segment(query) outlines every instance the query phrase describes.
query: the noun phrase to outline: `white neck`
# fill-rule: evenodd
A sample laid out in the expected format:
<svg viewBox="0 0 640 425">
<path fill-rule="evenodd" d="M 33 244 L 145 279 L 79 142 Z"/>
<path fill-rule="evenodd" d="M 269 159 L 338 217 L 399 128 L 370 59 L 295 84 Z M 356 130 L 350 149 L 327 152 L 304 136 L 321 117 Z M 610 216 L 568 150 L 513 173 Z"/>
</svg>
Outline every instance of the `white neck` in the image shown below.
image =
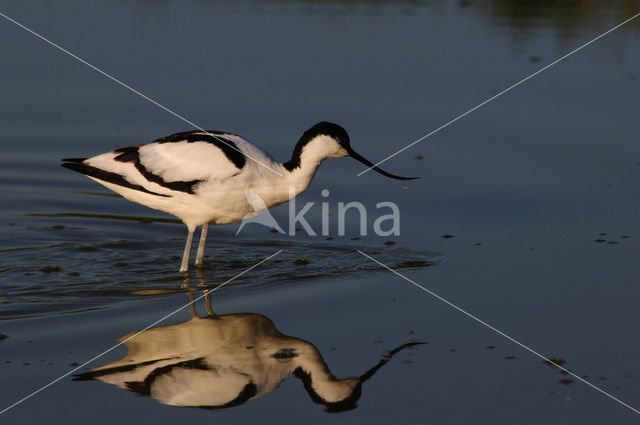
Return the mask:
<svg viewBox="0 0 640 425">
<path fill-rule="evenodd" d="M 300 193 L 306 189 L 312 180 L 320 164 L 327 158 L 336 158 L 348 156 L 347 152 L 336 140 L 329 136 L 323 135 L 318 135 L 302 146 L 297 146 L 291 161 L 297 165 L 291 171 L 285 170 L 285 178 L 290 180 L 291 184 L 296 190 L 296 195 Z"/>
</svg>

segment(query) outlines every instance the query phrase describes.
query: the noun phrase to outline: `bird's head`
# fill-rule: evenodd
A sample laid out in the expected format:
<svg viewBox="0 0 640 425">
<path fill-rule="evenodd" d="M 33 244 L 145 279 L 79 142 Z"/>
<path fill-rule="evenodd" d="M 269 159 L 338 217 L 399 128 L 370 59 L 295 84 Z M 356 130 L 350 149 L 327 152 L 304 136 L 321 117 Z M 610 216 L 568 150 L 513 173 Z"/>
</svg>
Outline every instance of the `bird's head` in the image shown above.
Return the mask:
<svg viewBox="0 0 640 425">
<path fill-rule="evenodd" d="M 410 180 L 420 178 L 418 177 L 405 177 L 394 175 L 383 170 L 378 167 L 358 153 L 351 147 L 349 135 L 344 128 L 336 124 L 329 122 L 319 122 L 305 132 L 298 143 L 295 149 L 300 149 L 300 154 L 303 152 L 306 146 L 310 149 L 321 151 L 324 158 L 337 158 L 349 156 L 355 159 L 381 174 L 394 179 L 403 180 Z"/>
</svg>

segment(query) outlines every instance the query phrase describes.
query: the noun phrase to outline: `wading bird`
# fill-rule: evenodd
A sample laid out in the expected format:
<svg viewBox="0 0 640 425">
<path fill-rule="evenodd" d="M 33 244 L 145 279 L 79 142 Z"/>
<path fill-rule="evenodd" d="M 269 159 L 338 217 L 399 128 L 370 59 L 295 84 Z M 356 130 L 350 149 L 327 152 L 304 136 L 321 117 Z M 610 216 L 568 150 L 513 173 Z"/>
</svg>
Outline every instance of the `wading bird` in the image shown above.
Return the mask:
<svg viewBox="0 0 640 425">
<path fill-rule="evenodd" d="M 249 215 L 259 214 L 247 200 L 246 192 L 250 191 L 262 199 L 267 209 L 286 202 L 306 190 L 322 160 L 329 158 L 352 157 L 387 177 L 402 180 L 410 180 L 418 177 L 401 177 L 385 172 L 353 150 L 347 133 L 341 126 L 328 122 L 320 122 L 304 132 L 294 149 L 290 161 L 281 163 L 257 146 L 234 134 L 216 131 L 192 131 L 177 133 L 147 144 L 133 145 L 89 158 L 64 158 L 62 166 L 86 175 L 129 200 L 173 215 L 181 219 L 189 229 L 179 272 L 187 272 L 194 230 L 202 226 L 195 264 L 201 266 L 209 224 L 227 224 L 241 221 Z"/>
</svg>

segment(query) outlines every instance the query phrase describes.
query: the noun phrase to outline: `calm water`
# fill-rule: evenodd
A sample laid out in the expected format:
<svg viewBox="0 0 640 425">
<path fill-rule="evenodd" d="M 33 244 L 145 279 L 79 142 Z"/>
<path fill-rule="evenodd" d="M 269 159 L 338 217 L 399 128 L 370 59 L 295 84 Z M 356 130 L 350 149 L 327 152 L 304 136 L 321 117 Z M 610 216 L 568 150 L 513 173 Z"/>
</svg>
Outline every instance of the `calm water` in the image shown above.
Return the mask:
<svg viewBox="0 0 640 425">
<path fill-rule="evenodd" d="M 3 414 L 3 423 L 82 423 L 208 421 L 231 423 L 336 423 L 565 424 L 638 423 L 637 414 L 576 379 L 544 364 L 539 358 L 356 252 L 357 248 L 542 354 L 566 361 L 563 366 L 634 408 L 640 408 L 638 287 L 640 147 L 636 123 L 640 104 L 640 20 L 635 20 L 383 164 L 390 172 L 423 177 L 406 185 L 370 172 L 356 178 L 363 166 L 349 158 L 324 162 L 310 188 L 296 200 L 297 208 L 315 201 L 306 217 L 316 232 L 321 229 L 323 201 L 331 211 L 329 236 L 280 235 L 256 224 L 213 227 L 204 269 L 186 279 L 177 273 L 186 229 L 175 219 L 118 198 L 88 179 L 59 167 L 60 158 L 92 155 L 188 129 L 189 125 L 3 19 L 0 31 L 2 57 L 0 115 L 0 185 L 3 194 L 0 241 L 0 361 L 0 410 L 74 369 L 95 380 L 73 380 L 71 374 Z M 175 1 L 25 2 L 5 0 L 0 10 L 202 127 L 236 132 L 263 146 L 279 159 L 287 159 L 299 134 L 319 120 L 335 121 L 349 130 L 354 148 L 373 161 L 379 161 L 640 11 L 636 1 L 515 2 L 511 1 Z M 305 377 L 289 375 L 300 364 L 311 364 L 338 378 L 360 378 L 360 389 L 333 415 L 305 386 Z M 401 235 L 380 237 L 372 233 L 378 202 L 394 201 L 401 210 Z M 346 236 L 337 235 L 337 204 L 360 200 L 367 208 L 368 236 L 359 236 L 357 216 L 348 215 Z M 204 288 L 214 288 L 281 249 L 280 254 L 214 292 L 210 317 L 203 298 L 196 301 L 198 319 L 184 306 Z M 154 324 L 155 329 L 83 366 L 125 336 Z M 285 226 L 290 209 L 285 205 L 272 210 L 276 220 Z M 101 375 L 87 371 L 126 364 L 137 366 Z M 234 400 L 235 407 L 205 409 L 181 406 L 223 406 Z"/>
</svg>

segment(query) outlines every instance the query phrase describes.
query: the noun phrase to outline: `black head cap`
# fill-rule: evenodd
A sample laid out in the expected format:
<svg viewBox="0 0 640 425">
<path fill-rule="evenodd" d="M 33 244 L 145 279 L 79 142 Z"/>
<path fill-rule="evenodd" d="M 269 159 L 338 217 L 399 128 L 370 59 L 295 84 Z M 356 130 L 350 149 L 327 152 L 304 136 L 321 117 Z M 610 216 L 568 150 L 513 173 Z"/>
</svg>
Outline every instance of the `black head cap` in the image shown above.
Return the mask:
<svg viewBox="0 0 640 425">
<path fill-rule="evenodd" d="M 304 133 L 300 141 L 304 140 L 308 142 L 315 137 L 319 135 L 325 135 L 333 138 L 339 142 L 341 146 L 345 147 L 345 148 L 350 146 L 350 139 L 348 134 L 344 128 L 337 124 L 324 121 L 316 124 L 304 132 Z"/>
<path fill-rule="evenodd" d="M 305 145 L 314 138 L 319 135 L 324 135 L 334 138 L 344 148 L 351 157 L 366 165 L 377 172 L 388 177 L 401 180 L 407 180 L 416 179 L 420 177 L 402 177 L 386 172 L 378 167 L 358 153 L 351 147 L 349 135 L 343 127 L 334 123 L 324 121 L 316 124 L 304 132 L 294 149 L 291 160 L 283 165 L 290 171 L 300 166 L 300 156 Z"/>
</svg>

